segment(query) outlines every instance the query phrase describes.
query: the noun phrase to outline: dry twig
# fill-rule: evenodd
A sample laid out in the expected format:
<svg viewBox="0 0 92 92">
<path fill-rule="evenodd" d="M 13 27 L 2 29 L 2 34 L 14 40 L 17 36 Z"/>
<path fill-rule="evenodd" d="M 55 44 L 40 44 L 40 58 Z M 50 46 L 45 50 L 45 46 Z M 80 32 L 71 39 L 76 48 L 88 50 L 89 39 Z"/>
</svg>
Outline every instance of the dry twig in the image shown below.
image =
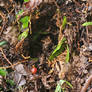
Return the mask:
<svg viewBox="0 0 92 92">
<path fill-rule="evenodd" d="M 11 66 L 13 68 L 12 64 L 8 59 L 4 53 L 2 48 L 0 48 L 0 52 L 1 51 L 3 56 L 5 59 Z"/>
<path fill-rule="evenodd" d="M 27 62 L 29 60 L 21 60 L 23 61 L 19 61 L 11 66 L 12 65 L 4 67 L 0 67 L 2 69 L 6 69 L 11 68 L 19 64 Z"/>
<path fill-rule="evenodd" d="M 21 46 L 22 46 L 25 39 L 24 37 L 23 39 L 18 42 L 15 47 L 16 51 L 16 53 Z"/>
<path fill-rule="evenodd" d="M 92 75 L 90 76 L 89 77 L 86 81 L 86 82 L 83 87 L 82 86 L 81 92 L 86 92 L 87 89 L 92 81 Z M 90 92 L 90 91 L 89 90 L 89 92 Z"/>
</svg>

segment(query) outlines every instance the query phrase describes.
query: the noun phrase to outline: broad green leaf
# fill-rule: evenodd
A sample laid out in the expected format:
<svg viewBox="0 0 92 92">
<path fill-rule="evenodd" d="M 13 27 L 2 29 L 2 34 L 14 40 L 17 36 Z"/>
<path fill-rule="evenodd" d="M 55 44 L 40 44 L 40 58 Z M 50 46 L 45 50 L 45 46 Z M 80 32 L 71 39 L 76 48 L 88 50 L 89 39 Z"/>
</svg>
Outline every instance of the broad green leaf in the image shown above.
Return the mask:
<svg viewBox="0 0 92 92">
<path fill-rule="evenodd" d="M 56 48 L 52 53 L 49 58 L 50 62 L 51 61 L 57 56 L 60 55 L 63 50 L 64 52 L 65 47 L 64 49 L 63 43 L 64 44 L 66 40 L 66 38 L 63 38 L 60 42 L 59 44 L 58 42 L 58 46 L 57 44 Z"/>
<path fill-rule="evenodd" d="M 8 41 L 1 41 L 0 44 L 0 46 L 2 46 L 8 43 L 6 42 Z"/>
<path fill-rule="evenodd" d="M 67 64 L 69 60 L 69 48 L 67 44 L 67 51 L 66 60 Z"/>
<path fill-rule="evenodd" d="M 24 32 L 19 35 L 18 39 L 20 40 L 27 37 L 28 35 L 29 29 L 26 29 Z"/>
<path fill-rule="evenodd" d="M 22 14 L 24 10 L 23 9 L 19 11 L 17 15 L 16 13 L 16 18 L 18 18 L 18 16 L 22 15 Z"/>
<path fill-rule="evenodd" d="M 26 23 L 30 21 L 30 17 L 28 16 L 26 16 L 20 19 L 21 24 L 22 23 Z"/>
<path fill-rule="evenodd" d="M 66 24 L 67 24 L 67 19 L 65 15 L 63 18 L 62 27 L 62 31 L 64 29 Z"/>
<path fill-rule="evenodd" d="M 83 26 L 92 26 L 92 22 L 86 22 L 81 25 Z"/>
<path fill-rule="evenodd" d="M 22 24 L 22 27 L 23 29 L 28 28 L 28 22 L 26 22 Z"/>
<path fill-rule="evenodd" d="M 15 84 L 13 80 L 6 80 L 6 82 L 12 86 L 16 85 Z"/>
<path fill-rule="evenodd" d="M 22 24 L 22 28 L 24 29 L 28 27 L 28 24 L 30 20 L 30 17 L 28 16 L 26 16 L 22 18 L 21 17 L 20 21 Z"/>
<path fill-rule="evenodd" d="M 3 69 L 0 69 L 0 75 L 2 76 L 6 76 L 7 75 L 7 71 Z"/>
<path fill-rule="evenodd" d="M 28 2 L 30 0 L 24 0 L 24 2 Z"/>
</svg>

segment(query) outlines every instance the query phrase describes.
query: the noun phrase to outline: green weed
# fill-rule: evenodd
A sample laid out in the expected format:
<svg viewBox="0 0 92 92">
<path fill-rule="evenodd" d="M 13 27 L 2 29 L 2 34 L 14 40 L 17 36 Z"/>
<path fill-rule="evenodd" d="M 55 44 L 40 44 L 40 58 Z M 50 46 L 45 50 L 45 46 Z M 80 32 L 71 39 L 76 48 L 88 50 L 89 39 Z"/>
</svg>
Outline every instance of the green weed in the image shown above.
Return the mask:
<svg viewBox="0 0 92 92">
<path fill-rule="evenodd" d="M 7 71 L 4 69 L 0 69 L 0 75 L 2 76 L 6 76 L 7 75 Z"/>
<path fill-rule="evenodd" d="M 63 46 L 66 40 L 66 38 L 63 38 L 60 42 L 59 44 L 58 42 L 58 44 L 50 56 L 49 59 L 51 61 L 56 57 L 61 54 L 61 52 L 65 51 L 64 50 L 64 46 Z"/>
<path fill-rule="evenodd" d="M 56 87 L 55 92 L 63 92 L 61 91 L 65 92 L 64 89 L 63 87 L 62 89 L 62 85 L 65 83 L 71 88 L 73 88 L 73 86 L 71 85 L 72 84 L 65 80 L 60 80 Z"/>
</svg>

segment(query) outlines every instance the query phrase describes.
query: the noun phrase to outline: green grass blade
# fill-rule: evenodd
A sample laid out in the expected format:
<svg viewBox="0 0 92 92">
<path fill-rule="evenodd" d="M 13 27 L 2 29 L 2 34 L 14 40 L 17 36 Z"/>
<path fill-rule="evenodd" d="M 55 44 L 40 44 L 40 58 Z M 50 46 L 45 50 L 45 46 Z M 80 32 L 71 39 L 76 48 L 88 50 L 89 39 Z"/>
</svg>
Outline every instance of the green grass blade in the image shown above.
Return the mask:
<svg viewBox="0 0 92 92">
<path fill-rule="evenodd" d="M 65 80 L 60 80 L 56 87 L 55 92 L 62 92 L 60 91 L 64 88 L 60 87 L 65 83 L 70 87 L 73 88 L 73 86 L 71 85 L 72 84 Z M 64 90 L 63 89 L 63 91 L 64 91 Z"/>
<path fill-rule="evenodd" d="M 67 24 L 67 19 L 65 15 L 63 18 L 62 27 L 62 31 L 64 29 L 66 24 Z"/>
<path fill-rule="evenodd" d="M 83 26 L 92 26 L 92 22 L 86 22 L 81 25 Z"/>
<path fill-rule="evenodd" d="M 0 46 L 2 46 L 8 43 L 6 42 L 8 41 L 1 41 L 0 44 Z"/>
<path fill-rule="evenodd" d="M 61 86 L 58 84 L 55 90 L 55 92 L 61 92 Z"/>
<path fill-rule="evenodd" d="M 72 84 L 65 80 L 64 80 L 69 87 L 73 88 Z"/>
<path fill-rule="evenodd" d="M 62 50 L 63 52 L 65 48 L 64 48 L 63 44 L 65 43 L 66 39 L 67 38 L 63 38 L 60 42 L 61 43 L 57 43 L 59 44 L 57 45 L 55 50 L 54 48 L 54 50 L 50 56 L 49 59 L 51 61 L 57 56 L 61 54 Z"/>
</svg>

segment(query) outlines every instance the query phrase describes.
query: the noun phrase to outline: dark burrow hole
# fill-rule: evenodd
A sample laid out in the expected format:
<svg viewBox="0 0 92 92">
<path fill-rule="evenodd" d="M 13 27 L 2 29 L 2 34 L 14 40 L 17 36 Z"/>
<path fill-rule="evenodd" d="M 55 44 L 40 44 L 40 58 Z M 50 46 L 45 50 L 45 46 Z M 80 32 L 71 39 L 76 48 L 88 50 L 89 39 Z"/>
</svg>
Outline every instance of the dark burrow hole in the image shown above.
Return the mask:
<svg viewBox="0 0 92 92">
<path fill-rule="evenodd" d="M 51 43 L 50 48 L 48 46 L 49 51 L 52 51 L 50 49 L 51 48 L 55 45 L 57 44 L 58 40 L 58 34 L 57 30 L 58 32 L 58 27 L 56 25 L 56 20 L 53 19 L 53 17 L 55 14 L 55 9 L 53 8 L 54 9 L 52 13 L 49 14 L 50 11 L 51 13 L 52 9 L 50 10 L 51 9 L 48 10 L 47 8 L 47 11 L 48 13 L 45 12 L 46 14 L 42 16 L 42 15 L 38 18 L 40 19 L 34 19 L 32 22 L 32 35 L 29 35 L 27 39 L 26 38 L 27 42 L 26 40 L 27 44 L 27 47 L 25 44 L 24 49 L 28 49 L 25 51 L 28 51 L 28 53 L 31 57 L 35 58 L 33 57 L 37 57 L 43 53 L 43 44 L 42 40 L 43 40 L 47 37 L 49 36 L 52 42 Z M 49 5 L 48 4 L 48 8 L 53 6 Z M 39 11 L 43 14 L 42 12 L 45 10 L 43 10 Z"/>
</svg>

